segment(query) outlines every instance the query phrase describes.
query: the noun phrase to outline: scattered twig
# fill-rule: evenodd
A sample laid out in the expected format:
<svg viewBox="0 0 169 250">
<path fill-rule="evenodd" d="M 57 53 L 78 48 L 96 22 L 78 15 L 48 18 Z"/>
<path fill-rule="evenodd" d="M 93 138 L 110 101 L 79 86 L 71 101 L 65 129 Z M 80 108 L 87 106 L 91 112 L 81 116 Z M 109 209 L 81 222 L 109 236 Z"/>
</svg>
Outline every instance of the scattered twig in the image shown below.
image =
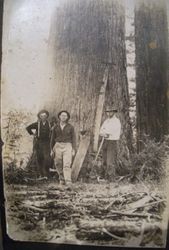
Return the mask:
<svg viewBox="0 0 169 250">
<path fill-rule="evenodd" d="M 47 177 L 43 177 L 35 178 L 27 178 L 29 177 L 25 178 L 24 177 L 25 181 L 38 181 L 47 180 Z"/>
<path fill-rule="evenodd" d="M 118 236 L 109 232 L 106 228 L 103 228 L 102 231 L 108 235 L 118 240 L 122 240 L 125 241 L 126 239 Z"/>
<path fill-rule="evenodd" d="M 117 181 L 118 183 L 124 179 L 130 177 L 131 175 L 132 174 L 127 174 L 129 175 L 121 176 L 120 177 Z"/>
<path fill-rule="evenodd" d="M 41 212 L 45 212 L 49 210 L 45 208 L 34 207 L 36 206 L 25 204 L 23 204 L 22 207 L 29 209 L 31 209 L 35 211 Z"/>
<path fill-rule="evenodd" d="M 140 246 L 143 240 L 145 227 L 145 222 L 144 220 L 141 227 L 140 240 L 138 245 Z"/>
</svg>

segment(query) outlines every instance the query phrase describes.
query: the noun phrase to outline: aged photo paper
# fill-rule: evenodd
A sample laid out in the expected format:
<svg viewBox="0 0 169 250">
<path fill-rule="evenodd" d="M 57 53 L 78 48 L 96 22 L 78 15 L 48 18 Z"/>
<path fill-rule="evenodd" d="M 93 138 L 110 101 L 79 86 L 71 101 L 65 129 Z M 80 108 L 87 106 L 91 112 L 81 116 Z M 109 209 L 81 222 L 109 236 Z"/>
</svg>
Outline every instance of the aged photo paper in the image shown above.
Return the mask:
<svg viewBox="0 0 169 250">
<path fill-rule="evenodd" d="M 25 0 L 4 0 L 3 21 L 1 81 L 1 130 L 3 145 L 2 151 L 6 225 L 8 237 L 16 241 L 43 242 L 58 244 L 73 244 L 103 246 L 165 248 L 166 244 L 169 206 L 168 202 L 169 162 L 169 71 L 168 63 L 169 49 L 168 45 L 169 35 L 169 4 L 167 0 Z"/>
</svg>

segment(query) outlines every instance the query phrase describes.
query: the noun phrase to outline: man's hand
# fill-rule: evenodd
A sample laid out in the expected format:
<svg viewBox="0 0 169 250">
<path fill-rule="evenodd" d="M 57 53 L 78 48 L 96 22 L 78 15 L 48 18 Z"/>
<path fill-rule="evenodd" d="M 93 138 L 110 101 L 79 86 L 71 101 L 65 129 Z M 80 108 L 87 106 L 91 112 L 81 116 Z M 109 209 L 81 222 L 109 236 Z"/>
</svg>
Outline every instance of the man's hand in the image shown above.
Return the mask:
<svg viewBox="0 0 169 250">
<path fill-rule="evenodd" d="M 55 154 L 53 150 L 52 149 L 50 155 L 53 159 Z"/>
<path fill-rule="evenodd" d="M 36 133 L 32 133 L 33 138 L 37 138 L 37 134 Z"/>
<path fill-rule="evenodd" d="M 105 134 L 104 137 L 105 138 L 109 138 L 109 134 Z"/>
<path fill-rule="evenodd" d="M 99 135 L 105 138 L 109 138 L 109 134 L 101 134 Z"/>
</svg>

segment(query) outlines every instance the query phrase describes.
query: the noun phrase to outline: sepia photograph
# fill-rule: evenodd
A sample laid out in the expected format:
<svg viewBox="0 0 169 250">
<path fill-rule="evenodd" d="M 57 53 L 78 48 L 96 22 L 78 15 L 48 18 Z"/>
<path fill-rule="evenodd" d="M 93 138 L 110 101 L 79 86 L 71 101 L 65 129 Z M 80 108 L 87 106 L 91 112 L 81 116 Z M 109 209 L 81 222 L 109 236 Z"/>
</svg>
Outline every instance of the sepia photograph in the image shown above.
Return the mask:
<svg viewBox="0 0 169 250">
<path fill-rule="evenodd" d="M 1 80 L 1 121 L 3 186 L 6 228 L 8 237 L 14 241 L 61 244 L 116 247 L 163 248 L 167 246 L 169 200 L 169 37 L 169 2 L 164 0 L 24 0 L 4 0 L 3 13 Z"/>
</svg>

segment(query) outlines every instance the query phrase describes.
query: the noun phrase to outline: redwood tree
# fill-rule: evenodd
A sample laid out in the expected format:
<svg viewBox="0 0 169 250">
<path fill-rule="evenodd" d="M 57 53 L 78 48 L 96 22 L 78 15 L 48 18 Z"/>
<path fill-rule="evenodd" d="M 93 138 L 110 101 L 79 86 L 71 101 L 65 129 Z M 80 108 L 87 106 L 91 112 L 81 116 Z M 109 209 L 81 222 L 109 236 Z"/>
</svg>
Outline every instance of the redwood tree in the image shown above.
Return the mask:
<svg viewBox="0 0 169 250">
<path fill-rule="evenodd" d="M 169 126 L 168 121 L 168 109 L 167 90 L 168 86 L 167 79 L 167 52 L 168 54 L 167 45 L 168 41 L 167 40 L 168 36 L 167 27 L 167 15 L 166 0 L 139 0 L 136 5 L 135 14 L 135 32 L 136 54 L 136 95 L 137 117 L 138 148 L 139 152 L 141 150 L 145 134 L 150 136 L 150 138 L 158 141 L 162 140 L 165 134 L 167 134 Z"/>
<path fill-rule="evenodd" d="M 103 78 L 106 63 L 111 62 L 107 89 L 105 105 L 109 104 L 113 104 L 117 106 L 119 110 L 119 114 L 122 124 L 122 135 L 120 147 L 120 152 L 127 157 L 132 149 L 131 136 L 131 129 L 129 117 L 129 100 L 126 70 L 125 37 L 125 19 L 124 8 L 121 1 L 113 0 L 62 0 L 56 10 L 55 19 L 52 29 L 52 38 L 54 49 L 54 60 L 56 71 L 56 79 L 55 86 L 51 86 L 53 92 L 50 98 L 49 109 L 51 113 L 55 114 L 62 109 L 67 109 L 71 115 L 71 123 L 76 127 L 77 139 L 79 134 L 80 129 L 86 130 L 90 130 L 92 135 L 96 110 L 99 93 Z M 103 111 L 103 120 L 106 114 Z"/>
</svg>

